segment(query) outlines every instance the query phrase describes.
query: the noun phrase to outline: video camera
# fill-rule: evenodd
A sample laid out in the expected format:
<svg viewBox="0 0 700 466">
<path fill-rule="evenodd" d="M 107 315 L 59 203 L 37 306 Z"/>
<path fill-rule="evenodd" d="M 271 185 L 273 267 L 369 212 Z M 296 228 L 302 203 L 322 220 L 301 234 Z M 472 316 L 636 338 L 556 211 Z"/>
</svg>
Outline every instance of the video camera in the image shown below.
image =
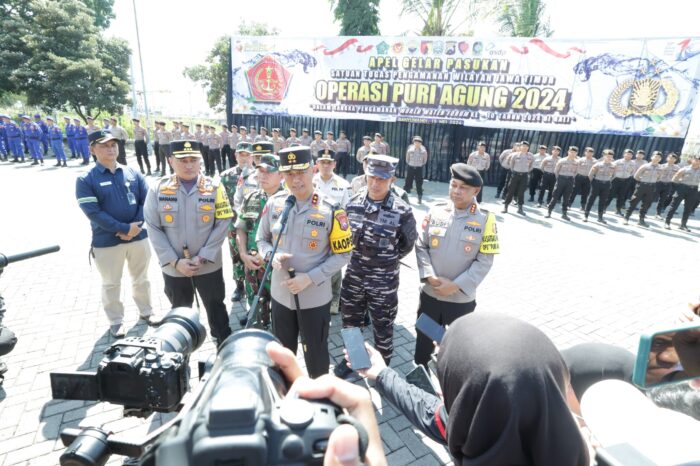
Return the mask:
<svg viewBox="0 0 700 466">
<path fill-rule="evenodd" d="M 149 435 L 143 443 L 134 443 L 113 438 L 111 434 L 99 428 L 77 429 L 66 429 L 60 434 L 64 445 L 69 445 L 60 460 L 62 465 L 103 465 L 112 453 L 138 458 L 138 464 L 162 466 L 195 465 L 229 465 L 322 464 L 330 433 L 341 423 L 349 423 L 359 430 L 361 454 L 366 450 L 367 434 L 360 425 L 329 401 L 286 398 L 288 384 L 267 354 L 266 345 L 275 339 L 270 333 L 255 329 L 241 330 L 228 337 L 220 346 L 218 355 L 208 361 L 199 384 L 189 400 L 174 419 Z"/>
<path fill-rule="evenodd" d="M 122 339 L 107 348 L 96 372 L 71 372 L 50 374 L 53 399 L 108 401 L 112 403 L 124 405 L 126 415 L 146 417 L 154 411 L 163 412 L 174 411 L 189 388 L 189 355 L 202 345 L 206 337 L 206 331 L 199 321 L 198 311 L 182 307 L 173 309 L 165 318 L 154 333 L 145 337 L 130 337 Z"/>
</svg>

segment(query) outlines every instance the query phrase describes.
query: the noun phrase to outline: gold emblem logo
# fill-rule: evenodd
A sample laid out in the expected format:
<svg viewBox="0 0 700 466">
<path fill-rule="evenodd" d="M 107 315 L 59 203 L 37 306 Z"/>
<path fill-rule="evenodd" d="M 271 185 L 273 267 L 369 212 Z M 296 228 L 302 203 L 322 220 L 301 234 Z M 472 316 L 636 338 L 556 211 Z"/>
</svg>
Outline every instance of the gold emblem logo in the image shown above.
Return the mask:
<svg viewBox="0 0 700 466">
<path fill-rule="evenodd" d="M 622 82 L 611 93 L 608 104 L 611 112 L 618 117 L 636 116 L 665 116 L 671 113 L 679 101 L 679 91 L 671 79 L 660 79 L 646 78 L 641 80 L 629 79 Z"/>
<path fill-rule="evenodd" d="M 262 146 L 258 145 L 259 146 L 256 146 L 255 150 L 258 151 L 262 150 Z"/>
<path fill-rule="evenodd" d="M 191 147 L 192 147 L 190 142 L 188 141 L 187 140 L 184 144 L 184 148 L 187 149 L 191 149 Z"/>
<path fill-rule="evenodd" d="M 287 158 L 288 162 L 293 164 L 294 163 L 296 162 L 296 156 L 294 153 L 290 152 L 291 153 L 287 154 Z"/>
</svg>

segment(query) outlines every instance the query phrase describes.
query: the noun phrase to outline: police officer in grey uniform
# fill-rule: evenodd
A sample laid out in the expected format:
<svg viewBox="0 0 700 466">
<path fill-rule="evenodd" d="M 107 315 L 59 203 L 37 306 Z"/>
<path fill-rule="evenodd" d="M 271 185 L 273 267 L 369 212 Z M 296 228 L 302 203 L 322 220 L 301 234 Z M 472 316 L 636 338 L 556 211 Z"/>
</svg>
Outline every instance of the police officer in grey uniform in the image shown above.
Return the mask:
<svg viewBox="0 0 700 466">
<path fill-rule="evenodd" d="M 375 133 L 374 137 L 374 141 L 370 144 L 372 151 L 377 154 L 382 154 L 386 155 L 387 154 L 386 149 L 386 147 L 382 140 L 383 138 L 381 134 L 379 133 Z"/>
<path fill-rule="evenodd" d="M 651 162 L 643 164 L 637 171 L 634 176 L 638 184 L 630 201 L 630 204 L 625 214 L 624 224 L 627 225 L 632 214 L 641 200 L 642 204 L 639 215 L 638 225 L 645 227 L 649 226 L 644 220 L 646 214 L 654 199 L 657 182 L 663 171 L 659 163 L 661 159 L 661 155 L 655 152 L 652 156 Z"/>
<path fill-rule="evenodd" d="M 633 176 L 635 172 L 635 164 L 632 159 L 633 151 L 630 149 L 626 149 L 623 154 L 623 159 L 617 160 L 613 162 L 615 170 L 611 184 L 611 188 L 606 207 L 611 203 L 613 198 L 616 198 L 616 212 L 618 216 L 623 216 L 622 210 L 628 197 L 628 193 L 634 188 L 634 181 Z"/>
<path fill-rule="evenodd" d="M 347 176 L 349 166 L 351 162 L 350 155 L 352 148 L 350 140 L 348 139 L 345 131 L 341 130 L 339 134 L 339 138 L 336 142 L 336 148 L 337 148 L 335 157 L 336 161 L 336 172 L 344 177 Z"/>
<path fill-rule="evenodd" d="M 358 175 L 362 175 L 364 173 L 363 168 L 363 163 L 367 155 L 369 155 L 372 150 L 370 144 L 372 139 L 368 136 L 366 134 L 363 138 L 363 145 L 357 151 L 355 156 L 356 160 L 359 164 Z"/>
<path fill-rule="evenodd" d="M 290 128 L 289 131 L 289 137 L 286 139 L 285 143 L 285 147 L 289 147 L 294 146 L 303 145 L 301 139 L 297 137 L 297 132 L 295 128 Z"/>
<path fill-rule="evenodd" d="M 331 277 L 349 262 L 352 249 L 351 231 L 346 213 L 313 187 L 313 173 L 311 153 L 309 147 L 299 146 L 280 150 L 280 168 L 289 192 L 283 192 L 270 197 L 262 214 L 256 237 L 259 254 L 267 261 L 271 261 L 273 266 L 271 283 L 273 332 L 283 345 L 296 354 L 298 340 L 300 336 L 308 372 L 311 377 L 317 377 L 328 372 L 330 360 L 328 350 L 328 335 L 330 319 L 331 287 Z M 296 198 L 296 202 L 289 212 L 286 228 L 282 232 L 279 221 L 290 193 Z M 279 236 L 279 248 L 275 256 L 271 257 L 273 246 Z M 296 274 L 293 279 L 288 272 L 293 268 Z"/>
<path fill-rule="evenodd" d="M 537 205 L 540 208 L 544 202 L 544 193 L 548 191 L 547 204 L 551 201 L 556 180 L 555 170 L 558 162 L 561 151 L 560 146 L 553 146 L 551 154 L 547 155 L 541 164 L 542 178 L 540 184 Z"/>
<path fill-rule="evenodd" d="M 520 142 L 514 142 L 511 149 L 506 149 L 499 155 L 498 160 L 502 169 L 496 194 L 496 198 L 501 198 L 501 196 L 504 200 L 507 193 L 511 173 L 508 164 L 508 160 L 511 154 L 519 151 Z"/>
<path fill-rule="evenodd" d="M 483 179 L 485 178 L 486 174 L 490 167 L 491 161 L 491 156 L 486 151 L 485 153 L 486 145 L 485 141 L 480 141 L 477 146 L 477 150 L 472 152 L 467 159 L 467 164 L 475 167 Z M 481 203 L 483 191 L 480 191 L 477 196 L 477 201 Z"/>
<path fill-rule="evenodd" d="M 677 183 L 676 188 L 676 192 L 674 196 L 668 213 L 666 217 L 665 228 L 670 230 L 670 223 L 681 202 L 684 202 L 684 208 L 681 221 L 680 229 L 686 231 L 691 232 L 687 226 L 687 222 L 690 215 L 697 206 L 700 199 L 700 193 L 698 190 L 700 183 L 700 155 L 694 155 L 690 161 L 690 164 L 678 170 L 671 181 Z"/>
<path fill-rule="evenodd" d="M 351 198 L 347 206 L 347 212 L 353 234 L 353 243 L 355 247 L 342 284 L 341 295 L 341 310 L 343 327 L 362 327 L 366 311 L 370 315 L 373 326 L 375 346 L 388 366 L 393 352 L 393 325 L 398 309 L 399 261 L 412 250 L 417 236 L 415 219 L 411 207 L 390 191 L 399 159 L 383 155 L 370 155 L 367 160 L 367 188 Z M 336 376 L 345 377 L 352 372 L 342 358 L 334 371 Z"/>
<path fill-rule="evenodd" d="M 573 203 L 576 196 L 580 194 L 581 200 L 581 211 L 585 210 L 585 207 L 591 187 L 591 181 L 588 177 L 593 166 L 598 160 L 594 156 L 595 150 L 591 147 L 586 147 L 584 150 L 584 157 L 579 158 L 577 161 L 577 170 L 574 182 L 574 189 L 571 195 L 567 201 L 569 208 Z"/>
<path fill-rule="evenodd" d="M 509 155 L 508 160 L 508 166 L 511 171 L 511 177 L 502 213 L 507 213 L 509 205 L 514 198 L 517 198 L 518 208 L 518 214 L 525 215 L 523 208 L 525 192 L 528 185 L 528 175 L 532 170 L 535 159 L 532 153 L 529 152 L 529 142 L 521 141 L 519 148 L 519 152 L 515 152 Z"/>
<path fill-rule="evenodd" d="M 165 174 L 168 163 L 168 159 L 170 155 L 170 143 L 173 139 L 172 138 L 172 134 L 165 129 L 165 122 L 159 122 L 159 128 L 156 135 L 159 145 L 159 165 L 161 168 L 161 175 Z M 173 174 L 173 169 L 174 168 L 170 167 L 170 173 Z"/>
<path fill-rule="evenodd" d="M 151 168 L 148 153 L 147 145 L 149 137 L 147 129 L 140 126 L 140 120 L 136 118 L 132 119 L 134 125 L 133 129 L 134 135 L 134 141 L 135 153 L 141 173 L 144 174 L 143 164 L 145 163 L 147 170 L 147 175 L 151 176 Z"/>
<path fill-rule="evenodd" d="M 415 245 L 419 277 L 423 284 L 419 300 L 418 316 L 425 313 L 442 326 L 448 325 L 458 318 L 476 309 L 476 290 L 491 268 L 495 254 L 499 252 L 496 222 L 493 214 L 481 209 L 475 199 L 484 182 L 476 169 L 463 163 L 451 165 L 451 176 L 449 191 L 450 201 L 437 204 L 431 208 L 424 220 Z M 421 332 L 417 332 L 414 360 L 417 364 L 427 364 L 434 349 L 433 342 Z"/>
<path fill-rule="evenodd" d="M 148 226 L 149 238 L 162 268 L 166 294 L 173 307 L 192 306 L 194 293 L 198 292 L 206 312 L 214 341 L 218 346 L 230 333 L 228 314 L 224 302 L 225 290 L 222 269 L 222 244 L 226 237 L 229 224 L 235 219 L 223 186 L 217 180 L 200 174 L 201 155 L 197 141 L 182 140 L 171 143 L 172 156 L 170 162 L 174 167 L 176 175 L 163 177 L 149 189 L 144 210 L 145 220 Z"/>
<path fill-rule="evenodd" d="M 273 135 L 270 141 L 273 145 L 273 154 L 278 154 L 280 150 L 286 147 L 286 142 L 284 138 L 280 136 L 280 128 L 273 128 L 272 131 Z"/>
<path fill-rule="evenodd" d="M 322 138 L 322 133 L 319 129 L 314 132 L 314 139 L 309 146 L 310 148 L 313 160 L 315 163 L 317 156 L 317 154 L 326 150 L 331 149 L 326 142 Z"/>
<path fill-rule="evenodd" d="M 422 137 L 415 135 L 412 140 L 413 144 L 408 147 L 406 153 L 406 175 L 404 187 L 405 191 L 410 194 L 413 186 L 413 182 L 415 181 L 418 198 L 418 204 L 422 204 L 423 188 L 423 168 L 426 164 L 428 159 L 428 154 L 427 150 L 423 145 Z M 370 145 L 373 149 L 378 146 Z"/>
<path fill-rule="evenodd" d="M 545 217 L 549 218 L 560 199 L 563 199 L 562 204 L 562 219 L 569 221 L 570 219 L 567 214 L 568 202 L 574 187 L 574 177 L 577 173 L 578 167 L 577 161 L 578 147 L 570 145 L 566 159 L 558 160 L 554 169 L 554 175 L 556 180 L 552 197 L 547 206 L 548 212 Z"/>
<path fill-rule="evenodd" d="M 674 153 L 669 153 L 667 156 L 667 162 L 661 166 L 662 172 L 657 183 L 657 194 L 658 200 L 656 210 L 658 219 L 663 219 L 662 215 L 664 211 L 670 204 L 674 191 L 674 186 L 672 182 L 673 177 L 680 168 L 677 163 L 679 157 Z"/>
<path fill-rule="evenodd" d="M 300 141 L 302 146 L 309 146 L 310 148 L 310 145 L 313 139 L 312 138 L 309 133 L 309 131 L 307 128 L 303 128 L 302 131 L 302 136 L 300 137 Z"/>
<path fill-rule="evenodd" d="M 615 167 L 612 161 L 614 156 L 614 151 L 606 148 L 603 152 L 603 160 L 594 164 L 589 174 L 589 178 L 591 181 L 591 192 L 586 204 L 584 211 L 584 222 L 588 222 L 588 218 L 593 205 L 598 197 L 598 223 L 607 224 L 603 216 L 608 202 L 608 196 L 610 192 L 612 179 L 615 171 Z"/>
</svg>

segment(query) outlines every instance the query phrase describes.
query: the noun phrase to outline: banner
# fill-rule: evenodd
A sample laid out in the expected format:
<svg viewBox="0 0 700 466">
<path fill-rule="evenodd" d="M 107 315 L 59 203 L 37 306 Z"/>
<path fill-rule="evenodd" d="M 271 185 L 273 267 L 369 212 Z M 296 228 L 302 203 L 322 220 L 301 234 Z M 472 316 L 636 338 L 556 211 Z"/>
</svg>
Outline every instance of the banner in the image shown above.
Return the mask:
<svg viewBox="0 0 700 466">
<path fill-rule="evenodd" d="M 238 37 L 232 37 L 232 108 L 234 113 L 265 115 L 298 115 L 327 118 L 457 124 L 471 126 L 549 131 L 566 131 L 684 138 L 688 130 L 700 83 L 700 38 L 689 38 L 582 41 L 516 38 L 481 40 L 465 37 L 379 37 L 375 36 L 318 38 Z"/>
</svg>

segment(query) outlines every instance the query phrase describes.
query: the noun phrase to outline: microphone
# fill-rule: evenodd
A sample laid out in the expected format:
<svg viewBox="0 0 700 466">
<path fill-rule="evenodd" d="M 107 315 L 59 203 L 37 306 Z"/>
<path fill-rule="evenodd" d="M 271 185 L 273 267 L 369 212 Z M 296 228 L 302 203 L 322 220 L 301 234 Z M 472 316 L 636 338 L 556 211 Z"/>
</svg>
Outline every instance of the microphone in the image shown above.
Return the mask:
<svg viewBox="0 0 700 466">
<path fill-rule="evenodd" d="M 296 202 L 296 197 L 293 195 L 289 195 L 286 199 L 283 211 L 280 218 L 279 222 L 283 229 L 286 224 L 289 214 L 292 208 Z"/>
</svg>

